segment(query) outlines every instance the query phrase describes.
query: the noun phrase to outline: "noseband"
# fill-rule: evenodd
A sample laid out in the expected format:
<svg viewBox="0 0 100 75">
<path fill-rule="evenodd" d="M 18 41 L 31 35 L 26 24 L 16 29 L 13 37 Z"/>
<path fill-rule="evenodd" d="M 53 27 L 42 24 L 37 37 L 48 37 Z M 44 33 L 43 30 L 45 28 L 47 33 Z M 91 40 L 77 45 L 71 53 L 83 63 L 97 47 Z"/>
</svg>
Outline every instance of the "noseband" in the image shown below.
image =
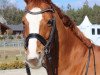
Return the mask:
<svg viewBox="0 0 100 75">
<path fill-rule="evenodd" d="M 41 42 L 44 46 L 44 50 L 46 58 L 48 61 L 51 67 L 52 72 L 51 70 L 52 74 L 50 75 L 54 75 L 55 74 L 54 69 L 54 67 L 51 61 L 52 61 L 52 58 L 50 54 L 51 45 L 54 39 L 55 32 L 56 28 L 56 22 L 55 17 L 51 20 L 50 24 L 51 22 L 52 29 L 50 33 L 49 39 L 47 42 L 44 38 L 44 37 L 39 34 L 35 33 L 32 33 L 27 36 L 25 40 L 25 49 L 29 48 L 28 47 L 28 45 L 29 39 L 34 38 L 35 38 Z M 26 9 L 25 8 L 25 12 L 30 14 L 35 15 L 41 14 L 46 12 L 50 12 L 54 13 L 54 9 L 50 8 L 46 9 L 41 10 L 43 11 L 36 12 L 32 12 Z M 90 61 L 90 54 L 91 48 L 94 56 L 94 52 L 91 46 L 90 48 L 89 48 L 88 61 L 87 62 L 85 75 L 86 75 L 88 74 L 88 70 Z M 30 69 L 28 64 L 26 62 L 26 69 L 27 75 L 31 75 Z M 94 75 L 96 75 L 96 69 L 95 56 L 94 57 L 94 72 L 95 70 Z"/>
<path fill-rule="evenodd" d="M 54 18 L 50 20 L 51 22 L 50 21 L 52 29 L 51 30 L 48 41 L 46 41 L 46 39 L 42 36 L 41 35 L 36 33 L 32 33 L 27 36 L 25 40 L 25 49 L 29 48 L 28 47 L 28 45 L 29 39 L 34 38 L 35 38 L 41 42 L 44 46 L 44 50 L 46 58 L 51 66 L 52 66 L 54 65 L 51 65 L 52 63 L 51 64 L 52 58 L 50 54 L 51 45 L 54 39 L 55 32 L 56 28 L 56 22 L 55 18 Z M 46 9 L 41 10 L 43 11 L 36 12 L 32 12 L 26 9 L 25 12 L 30 14 L 35 15 L 41 14 L 46 12 L 50 12 L 54 13 L 54 9 L 50 8 Z M 27 63 L 26 64 L 26 69 L 27 75 L 31 75 L 30 70 L 30 69 Z M 52 75 L 54 75 L 53 68 L 51 67 L 52 69 Z"/>
</svg>

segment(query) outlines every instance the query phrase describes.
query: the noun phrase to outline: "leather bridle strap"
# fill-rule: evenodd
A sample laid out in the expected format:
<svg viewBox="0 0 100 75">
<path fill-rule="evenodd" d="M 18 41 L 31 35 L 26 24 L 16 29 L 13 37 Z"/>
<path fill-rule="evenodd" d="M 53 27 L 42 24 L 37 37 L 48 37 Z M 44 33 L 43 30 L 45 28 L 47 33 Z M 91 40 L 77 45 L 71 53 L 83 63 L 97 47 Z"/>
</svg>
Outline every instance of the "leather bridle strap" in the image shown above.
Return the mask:
<svg viewBox="0 0 100 75">
<path fill-rule="evenodd" d="M 56 21 L 54 17 L 52 20 L 52 28 L 50 33 L 49 40 L 47 41 L 44 39 L 45 38 L 40 35 L 35 33 L 29 34 L 27 38 L 25 40 L 25 47 L 27 50 L 29 39 L 34 38 L 38 39 L 45 47 L 44 48 L 45 55 L 51 67 L 52 72 L 51 70 L 52 74 L 53 75 L 54 75 L 55 71 L 54 73 L 54 67 L 52 63 L 52 57 L 50 53 L 51 49 L 50 51 L 51 47 L 51 45 L 54 39 L 55 32 L 56 28 Z M 28 75 L 31 75 L 29 66 L 28 65 L 27 63 L 26 66 L 26 71 Z"/>
<path fill-rule="evenodd" d="M 51 45 L 54 39 L 55 32 L 56 28 L 56 22 L 54 17 L 52 20 L 52 24 L 51 24 L 52 26 L 52 30 L 51 31 L 49 40 L 47 42 L 41 35 L 34 33 L 33 35 L 33 33 L 28 35 L 28 36 L 25 40 L 25 47 L 27 50 L 28 44 L 29 39 L 33 38 L 37 38 L 45 47 L 44 48 L 46 58 L 48 61 L 51 67 L 52 72 L 51 70 L 52 74 L 53 75 L 54 75 L 55 71 L 54 73 L 54 67 L 52 63 L 52 57 L 50 53 Z M 53 8 L 51 7 L 52 8 L 48 8 L 41 10 L 43 11 L 34 12 L 28 11 L 30 10 L 25 9 L 25 12 L 30 14 L 35 15 L 41 14 L 46 12 L 50 12 L 54 13 L 55 12 Z M 28 65 L 27 63 L 26 66 L 26 70 L 28 75 L 31 75 L 29 66 Z"/>
<path fill-rule="evenodd" d="M 42 11 L 34 12 L 28 11 L 30 10 L 25 9 L 25 12 L 30 14 L 35 15 L 41 14 L 47 12 L 53 12 L 54 14 L 54 9 L 50 8 L 46 8 L 48 9 L 43 9 Z"/>
<path fill-rule="evenodd" d="M 42 36 L 36 33 L 33 33 L 29 34 L 27 38 L 25 40 L 25 47 L 27 50 L 29 39 L 34 38 L 38 39 L 41 43 L 45 46 L 47 42 L 46 41 Z"/>
<path fill-rule="evenodd" d="M 50 34 L 50 37 L 47 43 L 48 44 L 46 44 L 44 49 L 46 58 L 49 63 L 51 70 L 51 75 L 55 75 L 55 71 L 54 66 L 52 62 L 52 57 L 50 53 L 51 49 L 52 41 L 53 43 L 55 35 L 56 25 L 56 21 L 54 17 L 53 19 L 53 25 L 52 30 Z M 47 70 L 48 72 L 48 69 Z"/>
<path fill-rule="evenodd" d="M 94 60 L 94 75 L 96 75 L 96 66 L 95 55 L 93 49 L 93 47 L 89 47 L 88 58 L 87 62 L 85 75 L 88 75 L 88 71 L 90 62 L 91 51 L 91 49 L 93 54 Z"/>
</svg>

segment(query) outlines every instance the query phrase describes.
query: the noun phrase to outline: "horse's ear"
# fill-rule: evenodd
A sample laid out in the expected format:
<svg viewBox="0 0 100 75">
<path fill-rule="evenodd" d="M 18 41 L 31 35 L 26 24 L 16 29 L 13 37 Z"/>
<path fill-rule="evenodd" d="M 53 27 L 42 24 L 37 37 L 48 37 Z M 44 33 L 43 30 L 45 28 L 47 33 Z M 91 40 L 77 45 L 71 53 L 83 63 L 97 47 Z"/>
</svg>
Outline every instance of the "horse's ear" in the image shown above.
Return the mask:
<svg viewBox="0 0 100 75">
<path fill-rule="evenodd" d="M 27 4 L 31 2 L 33 0 L 24 0 L 26 3 Z"/>
<path fill-rule="evenodd" d="M 51 0 L 47 0 L 47 2 L 52 4 L 52 1 Z"/>
<path fill-rule="evenodd" d="M 46 0 L 49 2 L 51 2 L 51 0 Z"/>
</svg>

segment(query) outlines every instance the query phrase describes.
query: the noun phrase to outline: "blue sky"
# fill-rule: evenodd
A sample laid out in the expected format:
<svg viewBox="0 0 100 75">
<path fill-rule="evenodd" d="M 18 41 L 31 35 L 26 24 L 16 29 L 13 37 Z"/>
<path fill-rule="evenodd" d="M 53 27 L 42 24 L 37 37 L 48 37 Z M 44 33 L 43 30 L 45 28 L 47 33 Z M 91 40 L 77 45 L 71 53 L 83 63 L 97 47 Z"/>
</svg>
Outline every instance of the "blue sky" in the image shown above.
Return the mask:
<svg viewBox="0 0 100 75">
<path fill-rule="evenodd" d="M 68 3 L 71 4 L 72 8 L 76 8 L 75 9 L 82 7 L 84 3 L 86 0 L 51 0 L 58 6 L 60 7 L 64 6 L 62 7 L 67 8 L 67 5 Z M 24 0 L 11 0 L 12 3 L 17 3 L 15 4 L 19 7 L 17 8 L 24 9 L 25 7 L 25 5 Z M 91 7 L 95 4 L 100 5 L 100 0 L 88 0 L 89 4 L 90 8 Z"/>
</svg>

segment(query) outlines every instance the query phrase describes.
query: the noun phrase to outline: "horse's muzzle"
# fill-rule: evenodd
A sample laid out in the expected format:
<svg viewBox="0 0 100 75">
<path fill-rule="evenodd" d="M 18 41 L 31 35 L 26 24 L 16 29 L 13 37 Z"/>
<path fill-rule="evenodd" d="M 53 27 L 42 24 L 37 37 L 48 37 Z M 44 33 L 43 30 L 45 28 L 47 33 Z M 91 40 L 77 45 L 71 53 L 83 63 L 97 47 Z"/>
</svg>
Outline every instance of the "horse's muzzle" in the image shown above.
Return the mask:
<svg viewBox="0 0 100 75">
<path fill-rule="evenodd" d="M 43 59 L 44 61 L 43 56 L 42 56 L 39 58 L 27 59 L 26 60 L 27 65 L 28 64 L 30 68 L 36 69 L 42 67 Z"/>
<path fill-rule="evenodd" d="M 31 60 L 26 60 L 26 62 L 29 66 L 31 68 L 36 69 L 41 67 L 41 64 L 38 59 L 29 59 Z"/>
<path fill-rule="evenodd" d="M 37 58 L 33 58 L 35 59 L 29 59 L 28 62 L 36 66 L 39 61 Z"/>
</svg>

